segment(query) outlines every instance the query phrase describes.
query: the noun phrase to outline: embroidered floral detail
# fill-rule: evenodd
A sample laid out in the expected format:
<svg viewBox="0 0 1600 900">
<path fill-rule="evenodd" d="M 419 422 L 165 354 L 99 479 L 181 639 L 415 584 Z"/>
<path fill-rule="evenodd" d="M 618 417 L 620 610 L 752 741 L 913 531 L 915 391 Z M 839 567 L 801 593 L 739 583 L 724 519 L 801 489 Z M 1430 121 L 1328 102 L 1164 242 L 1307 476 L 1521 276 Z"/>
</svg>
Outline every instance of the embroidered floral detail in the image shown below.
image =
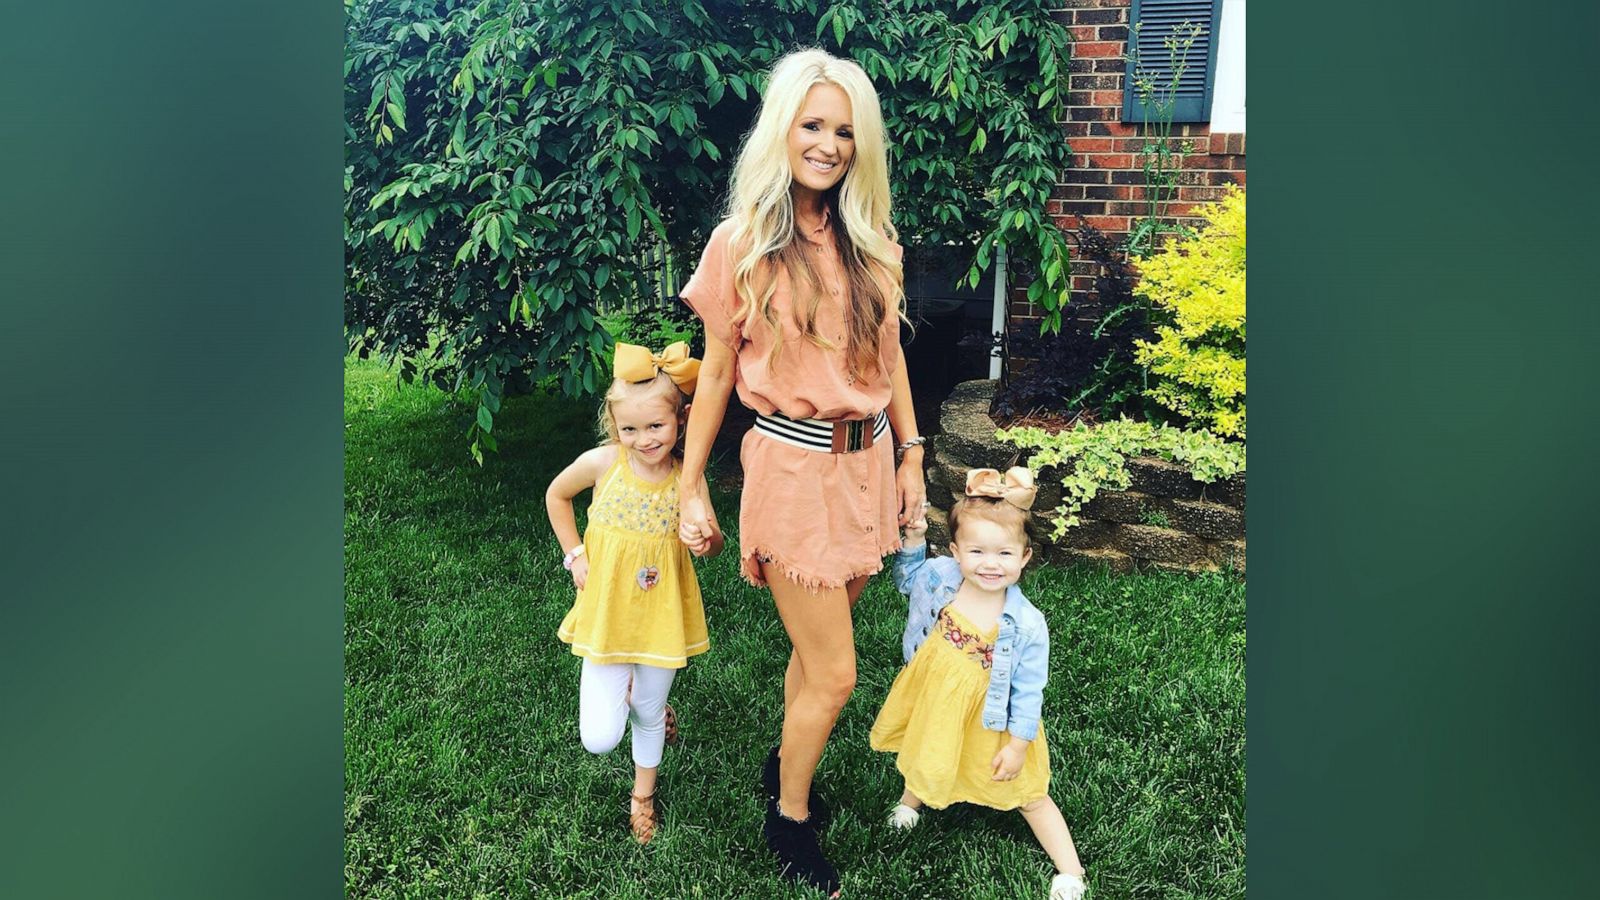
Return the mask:
<svg viewBox="0 0 1600 900">
<path fill-rule="evenodd" d="M 658 567 L 654 566 L 648 566 L 640 569 L 636 575 L 636 579 L 641 589 L 647 591 L 654 587 L 659 581 L 660 575 Z"/>
<path fill-rule="evenodd" d="M 990 669 L 993 663 L 994 643 L 981 640 L 977 635 L 967 632 L 956 623 L 947 608 L 941 611 L 939 617 L 939 626 L 945 639 L 956 648 L 962 651 L 986 670 Z"/>
<path fill-rule="evenodd" d="M 678 490 L 675 482 L 664 489 L 647 490 L 642 489 L 623 477 L 619 477 L 605 487 L 595 499 L 589 510 L 590 521 L 646 535 L 661 536 L 676 533 L 678 518 Z"/>
</svg>

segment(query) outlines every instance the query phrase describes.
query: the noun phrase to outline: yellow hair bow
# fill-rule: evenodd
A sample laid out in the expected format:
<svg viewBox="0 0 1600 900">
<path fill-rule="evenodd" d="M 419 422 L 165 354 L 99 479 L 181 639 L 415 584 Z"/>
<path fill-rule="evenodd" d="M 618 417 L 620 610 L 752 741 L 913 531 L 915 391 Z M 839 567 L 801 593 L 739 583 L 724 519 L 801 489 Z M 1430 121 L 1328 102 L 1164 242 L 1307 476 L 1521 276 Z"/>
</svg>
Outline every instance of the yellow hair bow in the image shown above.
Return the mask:
<svg viewBox="0 0 1600 900">
<path fill-rule="evenodd" d="M 653 353 L 645 347 L 618 342 L 615 349 L 614 372 L 616 377 L 629 382 L 651 381 L 659 372 L 665 372 L 684 393 L 692 395 L 695 389 L 701 362 L 689 356 L 689 348 L 687 342 L 679 341 L 669 345 L 659 354 Z"/>
<path fill-rule="evenodd" d="M 965 491 L 966 496 L 1002 499 L 1020 509 L 1029 510 L 1033 504 L 1037 491 L 1031 471 L 1024 466 L 1015 466 L 1003 473 L 991 468 L 972 469 L 967 472 Z"/>
</svg>

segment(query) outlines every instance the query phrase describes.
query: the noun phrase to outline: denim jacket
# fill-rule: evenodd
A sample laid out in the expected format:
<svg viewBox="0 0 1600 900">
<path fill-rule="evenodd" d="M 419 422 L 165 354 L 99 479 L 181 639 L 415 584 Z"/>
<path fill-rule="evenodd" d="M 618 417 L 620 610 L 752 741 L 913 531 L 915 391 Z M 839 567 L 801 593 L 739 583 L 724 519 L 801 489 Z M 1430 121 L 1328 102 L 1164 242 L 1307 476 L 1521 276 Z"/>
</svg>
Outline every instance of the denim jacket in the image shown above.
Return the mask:
<svg viewBox="0 0 1600 900">
<path fill-rule="evenodd" d="M 982 713 L 983 727 L 995 731 L 1005 731 L 1024 740 L 1036 739 L 1041 716 L 1042 694 L 1047 678 L 1049 651 L 1048 629 L 1043 615 L 1015 585 L 1008 588 L 1000 618 L 988 689 Z M 962 580 L 958 562 L 952 557 L 927 558 L 925 543 L 898 551 L 894 567 L 895 586 L 909 598 L 908 620 L 903 636 L 903 658 L 908 664 L 932 630 L 942 609 L 951 602 Z"/>
</svg>

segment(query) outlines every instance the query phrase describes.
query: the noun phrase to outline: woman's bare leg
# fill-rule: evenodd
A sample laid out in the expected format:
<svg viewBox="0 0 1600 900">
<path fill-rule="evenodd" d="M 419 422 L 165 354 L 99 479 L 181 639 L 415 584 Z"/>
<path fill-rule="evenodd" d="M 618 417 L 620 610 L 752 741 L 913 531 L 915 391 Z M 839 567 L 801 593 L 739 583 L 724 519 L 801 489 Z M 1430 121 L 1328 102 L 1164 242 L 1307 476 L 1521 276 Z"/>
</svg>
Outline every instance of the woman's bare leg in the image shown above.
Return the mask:
<svg viewBox="0 0 1600 900">
<path fill-rule="evenodd" d="M 1058 807 L 1049 796 L 1020 807 L 1022 814 L 1042 846 L 1050 857 L 1059 872 L 1082 877 L 1084 873 L 1067 825 Z"/>
<path fill-rule="evenodd" d="M 809 817 L 809 794 L 813 775 L 833 727 L 857 680 L 849 593 L 844 587 L 813 592 L 787 579 L 774 568 L 764 567 L 764 577 L 771 589 L 778 612 L 790 637 L 803 677 L 785 711 L 781 749 L 779 810 L 787 817 L 798 822 Z"/>
<path fill-rule="evenodd" d="M 786 714 L 804 679 L 804 671 L 801 665 L 798 652 L 792 649 L 785 675 L 785 708 Z M 846 583 L 846 590 L 850 607 L 852 612 L 870 576 L 861 576 Z"/>
</svg>

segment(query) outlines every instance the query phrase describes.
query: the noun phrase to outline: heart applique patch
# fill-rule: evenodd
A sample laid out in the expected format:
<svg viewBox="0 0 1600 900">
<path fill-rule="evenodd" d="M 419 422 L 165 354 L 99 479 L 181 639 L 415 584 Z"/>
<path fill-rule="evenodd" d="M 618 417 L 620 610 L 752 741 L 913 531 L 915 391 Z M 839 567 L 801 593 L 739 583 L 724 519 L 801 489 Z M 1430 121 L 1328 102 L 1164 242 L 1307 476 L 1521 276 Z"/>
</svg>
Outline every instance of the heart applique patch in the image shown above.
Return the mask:
<svg viewBox="0 0 1600 900">
<path fill-rule="evenodd" d="M 641 589 L 647 591 L 651 589 L 658 583 L 660 575 L 657 567 L 653 566 L 647 566 L 639 570 L 635 578 Z"/>
</svg>

